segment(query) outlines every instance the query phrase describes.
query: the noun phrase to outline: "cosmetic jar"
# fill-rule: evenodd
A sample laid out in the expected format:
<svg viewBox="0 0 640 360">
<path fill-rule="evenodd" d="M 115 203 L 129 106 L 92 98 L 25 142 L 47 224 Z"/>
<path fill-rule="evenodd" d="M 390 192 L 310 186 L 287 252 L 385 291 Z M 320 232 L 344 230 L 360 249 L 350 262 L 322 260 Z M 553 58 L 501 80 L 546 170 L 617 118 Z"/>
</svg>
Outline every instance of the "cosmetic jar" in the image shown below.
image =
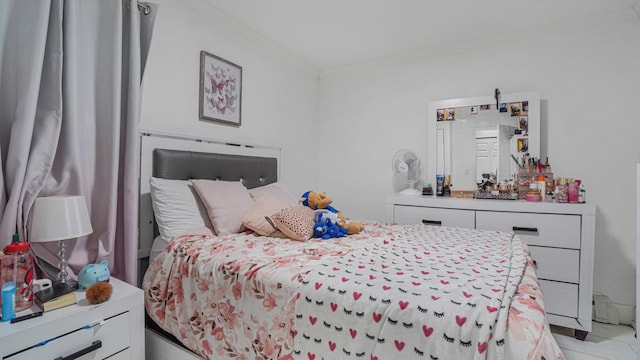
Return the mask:
<svg viewBox="0 0 640 360">
<path fill-rule="evenodd" d="M 542 197 L 539 191 L 530 191 L 526 193 L 525 200 L 531 202 L 540 202 L 542 201 Z"/>
</svg>

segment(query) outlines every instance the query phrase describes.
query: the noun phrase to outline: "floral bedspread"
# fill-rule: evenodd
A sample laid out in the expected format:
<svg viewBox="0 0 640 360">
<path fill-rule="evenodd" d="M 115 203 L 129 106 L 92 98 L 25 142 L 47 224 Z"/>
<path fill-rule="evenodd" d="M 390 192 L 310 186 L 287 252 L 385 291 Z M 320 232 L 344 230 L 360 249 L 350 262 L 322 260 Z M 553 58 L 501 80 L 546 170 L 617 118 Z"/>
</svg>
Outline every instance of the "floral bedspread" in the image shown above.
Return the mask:
<svg viewBox="0 0 640 360">
<path fill-rule="evenodd" d="M 206 359 L 335 359 L 451 358 L 564 359 L 546 324 L 541 292 L 525 245 L 510 234 L 424 226 L 404 226 L 366 221 L 366 232 L 342 238 L 301 242 L 259 236 L 249 232 L 222 237 L 215 237 L 206 229 L 175 238 L 164 252 L 150 264 L 143 283 L 147 313 L 161 328 L 172 334 L 188 348 Z"/>
</svg>

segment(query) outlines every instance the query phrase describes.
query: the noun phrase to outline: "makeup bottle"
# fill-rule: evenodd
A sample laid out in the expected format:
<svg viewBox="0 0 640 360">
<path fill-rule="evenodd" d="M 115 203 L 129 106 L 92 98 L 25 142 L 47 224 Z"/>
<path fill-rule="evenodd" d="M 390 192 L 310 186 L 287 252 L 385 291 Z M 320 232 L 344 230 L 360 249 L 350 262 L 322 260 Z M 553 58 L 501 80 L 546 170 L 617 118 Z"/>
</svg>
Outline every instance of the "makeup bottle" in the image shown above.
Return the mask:
<svg viewBox="0 0 640 360">
<path fill-rule="evenodd" d="M 567 187 L 566 182 L 566 178 L 560 178 L 556 186 L 556 199 L 558 203 L 567 203 L 568 201 Z"/>
<path fill-rule="evenodd" d="M 544 201 L 547 202 L 553 203 L 556 202 L 555 195 L 552 191 L 548 191 L 545 195 L 545 197 Z"/>
<path fill-rule="evenodd" d="M 577 203 L 578 201 L 578 185 L 573 181 L 571 181 L 568 185 L 568 202 L 571 203 Z"/>
<path fill-rule="evenodd" d="M 448 197 L 450 197 L 451 192 L 450 191 L 451 186 L 450 175 L 446 175 L 445 177 L 443 191 L 443 196 Z"/>
<path fill-rule="evenodd" d="M 546 193 L 546 184 L 545 177 L 543 176 L 537 176 L 537 189 L 539 190 L 540 194 L 544 196 Z M 537 163 L 540 164 L 542 163 Z"/>
<path fill-rule="evenodd" d="M 586 190 L 583 183 L 582 184 L 581 180 L 575 180 L 578 185 L 578 203 L 585 203 L 586 201 Z"/>
<path fill-rule="evenodd" d="M 436 177 L 436 195 L 439 196 L 443 196 L 444 188 L 444 182 L 445 178 L 443 174 L 437 174 Z"/>
</svg>

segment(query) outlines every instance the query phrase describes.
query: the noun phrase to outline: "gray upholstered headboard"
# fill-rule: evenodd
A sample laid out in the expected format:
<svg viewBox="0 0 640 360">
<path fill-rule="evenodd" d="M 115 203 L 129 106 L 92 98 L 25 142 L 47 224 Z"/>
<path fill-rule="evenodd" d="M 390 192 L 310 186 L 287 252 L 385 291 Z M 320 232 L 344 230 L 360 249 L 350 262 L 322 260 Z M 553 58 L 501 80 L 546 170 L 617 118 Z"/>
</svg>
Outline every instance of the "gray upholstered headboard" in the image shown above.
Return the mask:
<svg viewBox="0 0 640 360">
<path fill-rule="evenodd" d="M 163 149 L 154 149 L 153 154 L 153 166 L 152 175 L 159 178 L 184 180 L 191 179 L 207 179 L 229 181 L 241 181 L 248 189 L 273 183 L 277 181 L 277 159 L 273 158 L 239 155 L 223 154 Z"/>
<path fill-rule="evenodd" d="M 279 148 L 255 145 L 233 144 L 216 141 L 191 138 L 180 138 L 169 136 L 144 134 L 141 138 L 140 173 L 139 246 L 138 250 L 140 277 L 146 268 L 145 262 L 148 257 L 154 237 L 158 235 L 151 204 L 149 181 L 152 176 L 161 178 L 182 180 L 193 179 L 215 179 L 227 181 L 242 181 L 247 188 L 253 188 L 279 181 L 281 152 Z"/>
<path fill-rule="evenodd" d="M 227 181 L 241 181 L 245 187 L 249 189 L 270 184 L 277 181 L 277 159 L 273 158 L 239 155 L 198 152 L 155 148 L 153 152 L 153 164 L 152 177 L 176 180 L 205 179 Z M 160 234 L 154 221 L 154 237 Z"/>
</svg>

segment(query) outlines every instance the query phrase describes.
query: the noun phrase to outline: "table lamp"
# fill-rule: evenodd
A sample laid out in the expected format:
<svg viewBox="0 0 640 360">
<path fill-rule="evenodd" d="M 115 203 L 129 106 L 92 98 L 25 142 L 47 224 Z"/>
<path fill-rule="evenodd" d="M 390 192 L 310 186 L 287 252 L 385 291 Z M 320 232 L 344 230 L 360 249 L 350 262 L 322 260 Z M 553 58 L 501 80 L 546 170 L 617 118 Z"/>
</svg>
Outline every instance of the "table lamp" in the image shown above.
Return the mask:
<svg viewBox="0 0 640 360">
<path fill-rule="evenodd" d="M 66 195 L 61 196 L 56 196 L 36 198 L 33 208 L 31 224 L 30 242 L 47 242 L 58 241 L 59 247 L 59 264 L 58 283 L 67 283 L 66 258 L 66 240 L 90 234 L 93 231 L 86 204 L 85 197 L 81 195 L 72 196 Z"/>
</svg>

